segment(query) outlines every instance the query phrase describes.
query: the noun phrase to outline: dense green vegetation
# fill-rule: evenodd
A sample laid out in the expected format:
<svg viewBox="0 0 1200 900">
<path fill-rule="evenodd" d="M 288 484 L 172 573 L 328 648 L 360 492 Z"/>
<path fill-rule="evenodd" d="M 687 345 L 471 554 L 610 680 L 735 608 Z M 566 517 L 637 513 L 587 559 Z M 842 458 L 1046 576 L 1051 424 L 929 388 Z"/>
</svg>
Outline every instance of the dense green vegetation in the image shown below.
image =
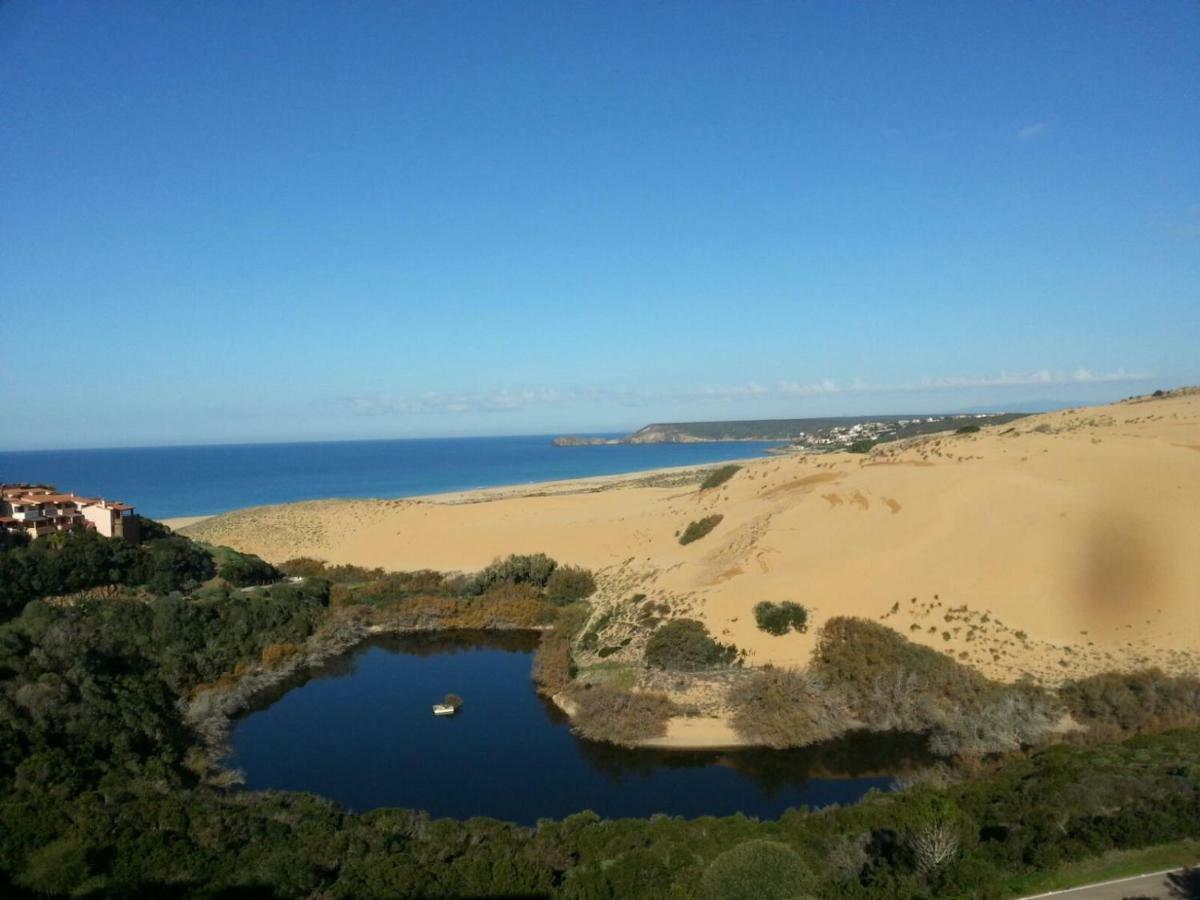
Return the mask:
<svg viewBox="0 0 1200 900">
<path fill-rule="evenodd" d="M 732 478 L 737 472 L 741 470 L 741 466 L 734 464 L 728 464 L 716 468 L 711 471 L 700 484 L 700 490 L 706 490 L 720 486 Z"/>
<path fill-rule="evenodd" d="M 679 543 L 684 546 L 704 537 L 712 531 L 724 518 L 722 514 L 714 514 L 695 521 L 690 522 L 679 537 Z"/>
<path fill-rule="evenodd" d="M 40 549 L 15 543 L 2 549 L 4 571 L 27 573 L 23 588 L 57 596 L 101 586 L 105 571 L 130 591 L 51 604 L 36 598 L 0 629 L 0 896 L 368 898 L 528 895 L 573 898 L 819 897 L 852 898 L 1002 897 L 1031 873 L 1102 854 L 1200 836 L 1200 730 L 1177 730 L 1092 746 L 1057 746 L 997 762 L 969 782 L 873 795 L 854 807 L 788 812 L 774 822 L 744 818 L 603 820 L 588 812 L 529 828 L 484 819 L 433 821 L 418 811 L 383 809 L 355 816 L 319 798 L 293 793 L 249 794 L 225 789 L 182 710 L 205 686 L 288 657 L 348 623 L 476 621 L 534 602 L 558 616 L 546 670 L 571 679 L 569 644 L 588 618 L 581 603 L 555 607 L 546 596 L 550 577 L 532 557 L 504 568 L 511 578 L 456 579 L 433 574 L 319 570 L 310 560 L 303 582 L 240 591 L 218 581 L 154 596 L 145 574 L 174 573 L 175 585 L 196 582 L 212 552 L 170 534 L 156 538 L 169 565 L 150 565 L 148 552 L 72 535 Z M 932 704 L 935 689 L 969 705 L 993 701 L 995 686 L 855 620 L 833 620 L 824 630 L 818 654 L 822 680 L 840 680 L 848 705 L 874 711 L 874 683 L 902 671 L 907 687 Z M 1086 720 L 1151 727 L 1199 712 L 1190 680 L 1145 673 L 1076 683 L 1064 691 L 1064 702 Z M 632 734 L 652 729 L 672 710 L 666 698 L 648 693 L 626 694 L 599 685 L 577 691 L 584 718 L 615 719 Z M 755 674 L 760 701 L 826 687 L 770 670 Z M 666 646 L 700 647 L 694 626 L 685 626 Z M 1150 715 L 1133 715 L 1134 699 L 1154 695 Z M 76 576 L 55 568 L 74 558 L 85 566 Z"/>
<path fill-rule="evenodd" d="M 32 542 L 17 541 L 0 552 L 0 611 L 14 611 L 37 598 L 75 595 L 103 587 L 143 588 L 155 595 L 193 588 L 217 574 L 213 558 L 207 550 L 153 522 L 155 527 L 147 529 L 153 536 L 136 547 L 122 540 L 112 540 L 85 529 L 48 536 Z"/>
<path fill-rule="evenodd" d="M 704 624 L 697 620 L 682 618 L 669 621 L 656 629 L 646 644 L 645 659 L 648 664 L 657 668 L 680 671 L 686 671 L 728 665 L 736 659 L 737 653 L 736 647 L 719 643 L 713 638 Z"/>
<path fill-rule="evenodd" d="M 758 629 L 779 637 L 791 630 L 803 633 L 807 631 L 808 611 L 803 605 L 788 601 L 778 602 L 763 601 L 754 606 L 754 615 Z"/>
<path fill-rule="evenodd" d="M 218 547 L 213 550 L 213 557 L 216 564 L 218 577 L 236 587 L 245 587 L 267 585 L 283 579 L 285 575 L 280 570 L 255 555 L 239 553 L 227 547 Z"/>
</svg>

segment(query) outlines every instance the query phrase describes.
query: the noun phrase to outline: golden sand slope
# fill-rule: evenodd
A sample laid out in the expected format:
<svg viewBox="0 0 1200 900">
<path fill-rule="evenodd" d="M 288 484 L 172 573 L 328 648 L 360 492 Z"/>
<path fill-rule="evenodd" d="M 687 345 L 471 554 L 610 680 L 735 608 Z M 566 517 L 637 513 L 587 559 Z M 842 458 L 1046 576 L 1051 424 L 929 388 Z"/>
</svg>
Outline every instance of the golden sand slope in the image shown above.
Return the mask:
<svg viewBox="0 0 1200 900">
<path fill-rule="evenodd" d="M 803 665 L 812 649 L 813 634 L 772 637 L 756 629 L 751 609 L 760 600 L 796 600 L 810 607 L 815 625 L 836 614 L 881 620 L 912 639 L 946 651 L 994 676 L 1012 679 L 1027 673 L 1050 684 L 1070 675 L 1154 664 L 1172 671 L 1200 671 L 1200 393 L 1194 392 L 1042 415 L 972 435 L 946 435 L 883 446 L 868 456 L 844 454 L 777 457 L 752 461 L 725 486 L 705 492 L 679 479 L 601 479 L 410 500 L 324 501 L 246 510 L 198 522 L 185 531 L 194 537 L 256 552 L 275 562 L 296 555 L 395 569 L 470 570 L 508 553 L 537 551 L 596 569 L 603 577 L 598 603 L 613 605 L 638 592 L 706 620 L 714 633 L 748 651 L 750 664 Z M 689 521 L 719 511 L 726 518 L 708 537 L 684 547 L 675 536 Z M 635 642 L 614 660 L 639 651 Z"/>
</svg>

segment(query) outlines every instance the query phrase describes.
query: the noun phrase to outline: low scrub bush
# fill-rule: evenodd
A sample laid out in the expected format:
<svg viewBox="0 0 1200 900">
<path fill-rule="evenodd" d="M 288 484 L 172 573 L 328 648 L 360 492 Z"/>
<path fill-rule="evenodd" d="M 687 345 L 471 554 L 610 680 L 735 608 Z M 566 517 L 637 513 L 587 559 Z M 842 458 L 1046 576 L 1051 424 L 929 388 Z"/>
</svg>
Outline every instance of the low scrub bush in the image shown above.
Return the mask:
<svg viewBox="0 0 1200 900">
<path fill-rule="evenodd" d="M 965 434 L 978 433 L 981 429 L 979 425 L 973 424 L 966 425 L 963 425 L 956 429 L 955 434 Z"/>
<path fill-rule="evenodd" d="M 712 531 L 723 519 L 723 515 L 715 514 L 689 523 L 680 536 L 678 541 L 682 545 L 686 545 L 704 537 Z"/>
<path fill-rule="evenodd" d="M 546 597 L 550 602 L 561 605 L 585 599 L 595 593 L 597 586 L 593 575 L 588 569 L 571 566 L 558 566 L 548 579 L 545 586 Z"/>
<path fill-rule="evenodd" d="M 833 738 L 851 729 L 856 723 L 844 692 L 826 687 L 818 678 L 796 670 L 764 669 L 737 682 L 729 693 L 729 702 L 733 710 L 733 726 L 741 736 L 754 743 L 777 748 L 797 747 Z"/>
<path fill-rule="evenodd" d="M 807 609 L 802 605 L 788 601 L 778 603 L 763 601 L 756 605 L 754 609 L 755 620 L 760 630 L 778 636 L 785 634 L 791 629 L 802 633 L 807 631 L 808 617 Z"/>
<path fill-rule="evenodd" d="M 815 878 L 799 853 L 781 842 L 755 839 L 741 843 L 718 855 L 708 867 L 702 879 L 702 895 L 705 900 L 801 900 L 816 884 Z"/>
<path fill-rule="evenodd" d="M 691 619 L 676 619 L 661 626 L 650 636 L 645 649 L 645 660 L 650 665 L 662 669 L 687 671 L 731 664 L 736 657 L 737 652 L 735 647 L 717 642 L 702 622 Z"/>
<path fill-rule="evenodd" d="M 607 685 L 596 685 L 589 688 L 575 691 L 572 697 L 576 704 L 576 712 L 572 720 L 574 730 L 587 738 L 625 745 L 633 745 L 642 740 L 666 735 L 668 719 L 677 711 L 675 706 L 665 694 L 649 692 L 631 692 Z"/>
<path fill-rule="evenodd" d="M 1193 676 L 1169 676 L 1156 668 L 1132 673 L 1107 673 L 1065 683 L 1059 690 L 1059 695 L 1075 718 L 1082 723 L 1116 726 L 1123 730 L 1134 731 L 1200 723 L 1200 678 Z"/>
<path fill-rule="evenodd" d="M 912 643 L 898 633 L 875 622 L 839 616 L 826 622 L 814 654 L 812 669 L 828 686 L 845 690 L 853 714 L 877 730 L 897 730 L 930 733 L 932 750 L 945 755 L 963 754 L 975 756 L 1018 749 L 1039 742 L 1060 717 L 1061 708 L 1046 691 L 1031 685 L 1005 685 L 989 680 L 980 673 L 931 648 Z"/>
<path fill-rule="evenodd" d="M 474 594 L 480 594 L 499 582 L 508 582 L 516 584 L 527 583 L 540 588 L 545 588 L 557 566 L 556 561 L 541 552 L 536 554 L 513 554 L 502 560 L 497 560 L 479 572 L 468 582 L 467 591 Z"/>
<path fill-rule="evenodd" d="M 228 548 L 217 548 L 221 554 L 217 574 L 222 579 L 236 587 L 245 587 L 271 584 L 283 578 L 283 573 L 277 568 L 256 555 L 239 553 Z"/>
<path fill-rule="evenodd" d="M 540 693 L 551 697 L 567 688 L 574 676 L 574 667 L 572 659 L 572 640 L 587 621 L 588 611 L 585 604 L 577 604 L 558 609 L 553 628 L 543 633 L 533 661 L 532 676 Z"/>
<path fill-rule="evenodd" d="M 277 643 L 268 645 L 263 648 L 261 655 L 262 664 L 268 668 L 275 668 L 303 651 L 303 647 L 296 643 Z"/>
<path fill-rule="evenodd" d="M 846 448 L 849 453 L 865 454 L 869 452 L 878 442 L 874 440 L 866 439 L 862 439 L 853 442 Z"/>
<path fill-rule="evenodd" d="M 700 490 L 706 490 L 720 486 L 731 479 L 737 472 L 741 470 L 741 466 L 733 464 L 729 464 L 718 467 L 712 470 L 702 482 L 700 486 Z"/>
<path fill-rule="evenodd" d="M 364 567 L 344 564 L 331 566 L 322 560 L 309 557 L 296 557 L 280 563 L 278 567 L 286 576 L 317 577 L 325 579 L 336 584 L 362 583 L 383 578 L 389 574 L 382 568 L 369 569 Z"/>
</svg>

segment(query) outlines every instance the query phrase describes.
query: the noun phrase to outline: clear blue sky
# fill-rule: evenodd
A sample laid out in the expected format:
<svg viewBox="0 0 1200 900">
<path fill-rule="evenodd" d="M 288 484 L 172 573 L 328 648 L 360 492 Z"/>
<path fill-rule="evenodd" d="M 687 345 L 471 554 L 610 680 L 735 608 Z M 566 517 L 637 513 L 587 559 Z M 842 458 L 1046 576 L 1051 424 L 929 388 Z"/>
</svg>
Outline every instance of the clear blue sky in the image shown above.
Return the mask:
<svg viewBox="0 0 1200 900">
<path fill-rule="evenodd" d="M 1107 399 L 1200 379 L 1200 3 L 626 3 L 40 2 L 0 2 L 0 449 L 249 440 L 619 430 L 653 421 L 951 409 Z"/>
</svg>

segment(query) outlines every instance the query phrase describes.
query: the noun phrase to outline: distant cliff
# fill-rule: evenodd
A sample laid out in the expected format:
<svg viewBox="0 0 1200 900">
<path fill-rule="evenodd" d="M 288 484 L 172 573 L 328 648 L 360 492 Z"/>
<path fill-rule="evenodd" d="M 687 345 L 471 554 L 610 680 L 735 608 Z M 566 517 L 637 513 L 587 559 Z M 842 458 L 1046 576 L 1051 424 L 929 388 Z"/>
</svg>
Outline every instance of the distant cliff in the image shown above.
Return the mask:
<svg viewBox="0 0 1200 900">
<path fill-rule="evenodd" d="M 600 445 L 758 441 L 776 441 L 815 446 L 830 449 L 865 438 L 874 441 L 894 439 L 954 429 L 966 423 L 977 425 L 998 425 L 1020 418 L 1022 414 L 1004 413 L 977 414 L 901 415 L 671 423 L 650 424 L 622 438 L 571 436 L 555 437 L 553 444 L 564 447 Z"/>
</svg>

